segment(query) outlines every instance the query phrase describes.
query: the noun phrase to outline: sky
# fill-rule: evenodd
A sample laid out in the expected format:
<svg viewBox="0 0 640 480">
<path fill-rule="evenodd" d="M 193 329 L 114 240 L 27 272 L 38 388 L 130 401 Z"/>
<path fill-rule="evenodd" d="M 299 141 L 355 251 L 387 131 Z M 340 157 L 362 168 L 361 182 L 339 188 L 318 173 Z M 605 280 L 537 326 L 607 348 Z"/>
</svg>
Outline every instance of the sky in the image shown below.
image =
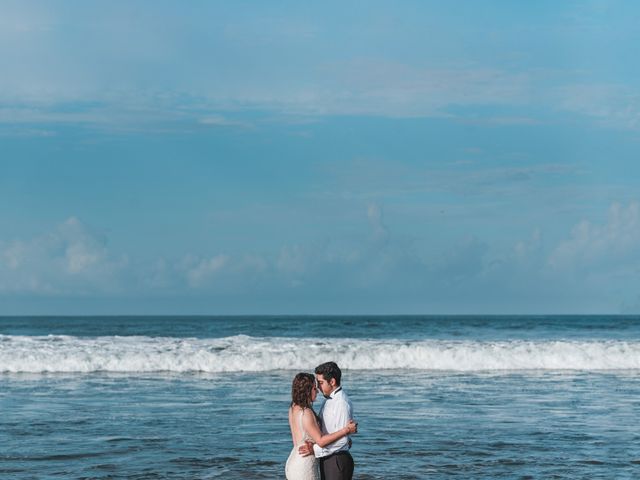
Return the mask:
<svg viewBox="0 0 640 480">
<path fill-rule="evenodd" d="M 636 45 L 640 44 L 640 4 L 622 1 L 514 1 L 284 2 L 5 0 L 0 4 L 0 315 L 249 314 L 640 314 L 640 65 Z"/>
</svg>

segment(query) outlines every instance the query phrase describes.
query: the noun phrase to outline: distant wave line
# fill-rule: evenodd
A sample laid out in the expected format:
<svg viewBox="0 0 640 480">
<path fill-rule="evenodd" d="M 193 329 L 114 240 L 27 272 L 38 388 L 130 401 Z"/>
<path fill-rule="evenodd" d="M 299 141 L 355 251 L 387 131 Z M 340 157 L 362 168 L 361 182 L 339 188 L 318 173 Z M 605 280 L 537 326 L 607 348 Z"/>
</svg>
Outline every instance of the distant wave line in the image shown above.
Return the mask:
<svg viewBox="0 0 640 480">
<path fill-rule="evenodd" d="M 603 340 L 583 341 L 557 340 L 532 341 L 518 340 L 490 341 L 456 340 L 422 340 L 418 341 L 367 339 L 329 339 L 274 337 L 253 337 L 242 335 L 213 339 L 131 336 L 76 337 L 59 335 L 41 336 L 22 336 L 0 335 L 0 372 L 6 373 L 173 372 L 259 372 L 281 370 L 310 370 L 316 365 L 328 360 L 336 360 L 344 369 L 365 370 L 422 370 L 471 372 L 476 371 L 561 370 L 640 370 L 640 341 Z"/>
</svg>

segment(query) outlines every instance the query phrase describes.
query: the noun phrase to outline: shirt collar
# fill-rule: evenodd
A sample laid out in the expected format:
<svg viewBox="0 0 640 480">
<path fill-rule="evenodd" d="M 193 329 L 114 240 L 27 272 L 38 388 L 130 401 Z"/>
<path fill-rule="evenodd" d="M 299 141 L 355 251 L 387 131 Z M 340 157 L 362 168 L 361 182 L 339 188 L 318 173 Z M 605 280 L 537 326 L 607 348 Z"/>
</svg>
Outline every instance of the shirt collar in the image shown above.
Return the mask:
<svg viewBox="0 0 640 480">
<path fill-rule="evenodd" d="M 342 387 L 341 386 L 337 388 L 330 394 L 330 396 L 325 398 L 327 399 L 328 400 L 335 398 L 335 395 L 342 391 Z"/>
</svg>

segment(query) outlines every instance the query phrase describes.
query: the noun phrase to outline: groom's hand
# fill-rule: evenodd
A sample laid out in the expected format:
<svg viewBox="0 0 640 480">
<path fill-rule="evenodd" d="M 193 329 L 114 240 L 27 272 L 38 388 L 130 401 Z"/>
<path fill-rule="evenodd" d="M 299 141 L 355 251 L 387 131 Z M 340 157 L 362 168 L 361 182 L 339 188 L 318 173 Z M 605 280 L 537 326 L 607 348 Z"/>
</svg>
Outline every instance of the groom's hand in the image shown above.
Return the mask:
<svg viewBox="0 0 640 480">
<path fill-rule="evenodd" d="M 301 446 L 300 446 L 298 451 L 301 456 L 305 457 L 310 455 L 314 453 L 313 447 L 313 443 L 309 442 L 305 442 L 305 444 Z"/>
</svg>

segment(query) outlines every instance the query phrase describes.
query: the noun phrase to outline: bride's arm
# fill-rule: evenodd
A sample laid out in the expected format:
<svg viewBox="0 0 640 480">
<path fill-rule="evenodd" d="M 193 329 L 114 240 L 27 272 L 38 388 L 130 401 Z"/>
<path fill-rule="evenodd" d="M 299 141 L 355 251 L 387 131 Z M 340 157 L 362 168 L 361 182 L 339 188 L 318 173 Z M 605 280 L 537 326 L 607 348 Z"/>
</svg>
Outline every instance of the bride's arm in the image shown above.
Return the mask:
<svg viewBox="0 0 640 480">
<path fill-rule="evenodd" d="M 288 412 L 288 416 L 290 429 L 292 440 L 293 446 L 295 447 L 296 445 L 295 438 L 292 425 L 292 414 L 293 416 L 292 408 L 290 407 Z"/>
<path fill-rule="evenodd" d="M 303 416 L 303 422 L 305 429 L 309 435 L 317 445 L 323 448 L 328 445 L 349 434 L 355 433 L 357 430 L 357 424 L 351 420 L 350 420 L 348 425 L 337 431 L 331 434 L 323 435 L 319 427 L 314 414 L 310 409 L 305 409 Z"/>
</svg>

